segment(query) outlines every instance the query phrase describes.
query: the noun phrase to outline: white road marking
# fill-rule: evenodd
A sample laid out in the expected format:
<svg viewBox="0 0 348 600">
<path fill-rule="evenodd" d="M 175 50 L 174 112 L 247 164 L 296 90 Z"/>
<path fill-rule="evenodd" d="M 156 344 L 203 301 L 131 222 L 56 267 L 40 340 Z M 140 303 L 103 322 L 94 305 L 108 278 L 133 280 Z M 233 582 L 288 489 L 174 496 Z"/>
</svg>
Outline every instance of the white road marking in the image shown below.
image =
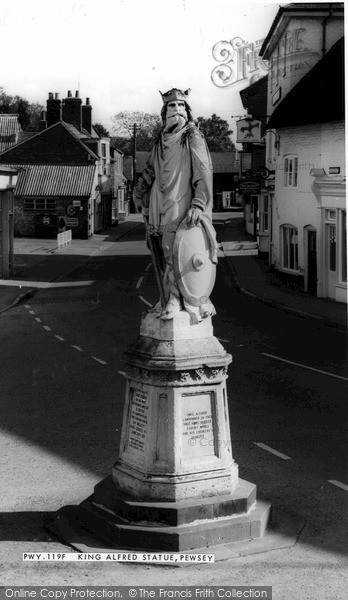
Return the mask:
<svg viewBox="0 0 348 600">
<path fill-rule="evenodd" d="M 136 289 L 139 289 L 143 280 L 143 276 L 141 276 L 138 281 L 136 285 Z"/>
<path fill-rule="evenodd" d="M 51 328 L 49 326 L 45 325 L 43 325 L 43 328 L 47 331 L 51 331 Z"/>
<path fill-rule="evenodd" d="M 83 351 L 82 348 L 76 345 L 71 345 L 71 347 L 81 352 Z"/>
<path fill-rule="evenodd" d="M 92 356 L 93 359 L 99 363 L 104 365 L 108 365 L 106 364 L 108 363 L 96 357 Z"/>
<path fill-rule="evenodd" d="M 288 456 L 272 448 L 265 444 L 261 443 L 253 442 L 254 444 L 263 449 L 275 455 L 284 460 L 291 460 L 291 457 Z"/>
<path fill-rule="evenodd" d="M 35 313 L 32 309 L 31 311 L 30 309 L 29 314 L 34 315 Z"/>
<path fill-rule="evenodd" d="M 151 268 L 152 264 L 151 262 L 150 262 L 145 269 L 146 272 Z"/>
<path fill-rule="evenodd" d="M 26 304 L 23 306 L 27 309 L 31 308 L 29 307 L 31 306 Z"/>
<path fill-rule="evenodd" d="M 58 335 L 55 335 L 55 337 L 59 340 L 63 342 L 64 341 L 66 340 L 62 337 Z"/>
<path fill-rule="evenodd" d="M 40 323 L 43 321 L 39 318 L 37 317 L 36 317 L 35 316 L 35 320 Z"/>
<path fill-rule="evenodd" d="M 346 491 L 348 491 L 348 485 L 342 483 L 336 480 L 328 480 L 328 482 Z"/>
<path fill-rule="evenodd" d="M 122 371 L 119 371 L 117 372 L 123 376 L 126 376 L 126 372 Z"/>
<path fill-rule="evenodd" d="M 146 299 L 139 295 L 139 299 L 143 301 L 141 302 L 143 302 L 148 306 L 152 308 L 153 305 L 146 300 Z"/>
<path fill-rule="evenodd" d="M 229 340 L 223 338 L 217 337 L 218 340 L 222 342 L 229 343 Z"/>
<path fill-rule="evenodd" d="M 290 364 L 301 367 L 302 368 L 313 371 L 339 379 L 346 381 L 348 381 L 348 378 L 330 373 L 325 371 L 304 365 L 300 363 L 295 362 L 278 357 L 267 353 L 261 353 L 264 355 L 273 359 Z"/>
</svg>

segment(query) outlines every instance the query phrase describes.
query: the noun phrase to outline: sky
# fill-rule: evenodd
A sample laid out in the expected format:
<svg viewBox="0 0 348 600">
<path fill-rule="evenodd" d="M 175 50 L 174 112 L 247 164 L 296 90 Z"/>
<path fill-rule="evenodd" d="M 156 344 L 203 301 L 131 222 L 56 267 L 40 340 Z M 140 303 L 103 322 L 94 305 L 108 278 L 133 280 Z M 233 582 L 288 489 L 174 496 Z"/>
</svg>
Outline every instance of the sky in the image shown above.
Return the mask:
<svg viewBox="0 0 348 600">
<path fill-rule="evenodd" d="M 164 92 L 173 87 L 184 89 L 191 88 L 190 103 L 195 117 L 201 116 L 208 117 L 214 113 L 227 120 L 235 130 L 235 116 L 246 114 L 238 93 L 249 84 L 249 78 L 222 88 L 215 85 L 211 77 L 212 70 L 220 64 L 213 58 L 213 46 L 223 40 L 229 41 L 239 37 L 246 42 L 255 42 L 266 36 L 279 7 L 279 3 L 257 1 L 203 0 L 62 0 L 53 3 L 46 0 L 18 0 L 14 2 L 0 0 L 0 36 L 2 47 L 7 49 L 7 56 L 0 66 L 0 84 L 8 94 L 22 96 L 31 101 L 45 105 L 49 92 L 59 92 L 61 98 L 66 97 L 68 90 L 79 90 L 82 100 L 89 96 L 93 109 L 93 122 L 100 122 L 111 131 L 112 127 L 112 116 L 123 110 L 139 110 L 160 114 L 162 103 L 159 90 Z M 265 75 L 267 71 L 261 70 L 260 74 Z"/>
</svg>

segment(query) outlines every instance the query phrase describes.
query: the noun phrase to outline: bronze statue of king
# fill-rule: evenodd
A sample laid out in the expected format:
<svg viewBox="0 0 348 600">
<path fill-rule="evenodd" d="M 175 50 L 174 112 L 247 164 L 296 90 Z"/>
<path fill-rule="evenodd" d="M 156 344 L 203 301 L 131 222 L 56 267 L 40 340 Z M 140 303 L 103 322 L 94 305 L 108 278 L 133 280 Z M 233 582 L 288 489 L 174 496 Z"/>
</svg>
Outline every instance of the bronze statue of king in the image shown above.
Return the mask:
<svg viewBox="0 0 348 600">
<path fill-rule="evenodd" d="M 161 299 L 154 311 L 159 318 L 166 320 L 172 319 L 182 310 L 189 312 L 193 324 L 216 313 L 209 297 L 214 285 L 216 272 L 217 250 L 216 234 L 212 224 L 213 195 L 212 190 L 212 162 L 204 137 L 194 122 L 190 107 L 187 101 L 190 90 L 184 91 L 174 88 L 162 94 L 163 106 L 161 113 L 163 125 L 145 168 L 134 188 L 133 197 L 137 210 L 141 210 L 146 224 L 148 243 L 150 247 L 159 286 Z"/>
</svg>

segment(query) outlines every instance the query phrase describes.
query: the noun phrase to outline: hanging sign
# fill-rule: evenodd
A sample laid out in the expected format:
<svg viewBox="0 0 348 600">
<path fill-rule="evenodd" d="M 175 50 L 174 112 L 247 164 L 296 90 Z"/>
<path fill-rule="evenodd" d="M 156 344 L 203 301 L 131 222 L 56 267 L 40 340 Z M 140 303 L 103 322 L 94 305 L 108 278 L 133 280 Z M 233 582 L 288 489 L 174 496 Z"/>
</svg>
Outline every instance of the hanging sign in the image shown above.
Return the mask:
<svg viewBox="0 0 348 600">
<path fill-rule="evenodd" d="M 242 119 L 236 122 L 237 128 L 237 143 L 257 143 L 261 142 L 261 121 L 253 119 Z"/>
</svg>

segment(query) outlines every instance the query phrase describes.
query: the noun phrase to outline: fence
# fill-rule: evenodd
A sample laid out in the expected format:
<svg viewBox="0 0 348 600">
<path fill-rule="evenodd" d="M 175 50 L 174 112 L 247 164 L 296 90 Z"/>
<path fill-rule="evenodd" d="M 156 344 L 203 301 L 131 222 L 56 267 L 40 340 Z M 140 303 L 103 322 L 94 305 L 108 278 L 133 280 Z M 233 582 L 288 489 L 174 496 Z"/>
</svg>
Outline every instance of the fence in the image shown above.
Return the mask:
<svg viewBox="0 0 348 600">
<path fill-rule="evenodd" d="M 62 249 L 64 247 L 69 246 L 71 245 L 72 237 L 72 233 L 71 228 L 70 230 L 64 231 L 58 234 L 57 235 L 57 242 L 58 250 Z"/>
</svg>

